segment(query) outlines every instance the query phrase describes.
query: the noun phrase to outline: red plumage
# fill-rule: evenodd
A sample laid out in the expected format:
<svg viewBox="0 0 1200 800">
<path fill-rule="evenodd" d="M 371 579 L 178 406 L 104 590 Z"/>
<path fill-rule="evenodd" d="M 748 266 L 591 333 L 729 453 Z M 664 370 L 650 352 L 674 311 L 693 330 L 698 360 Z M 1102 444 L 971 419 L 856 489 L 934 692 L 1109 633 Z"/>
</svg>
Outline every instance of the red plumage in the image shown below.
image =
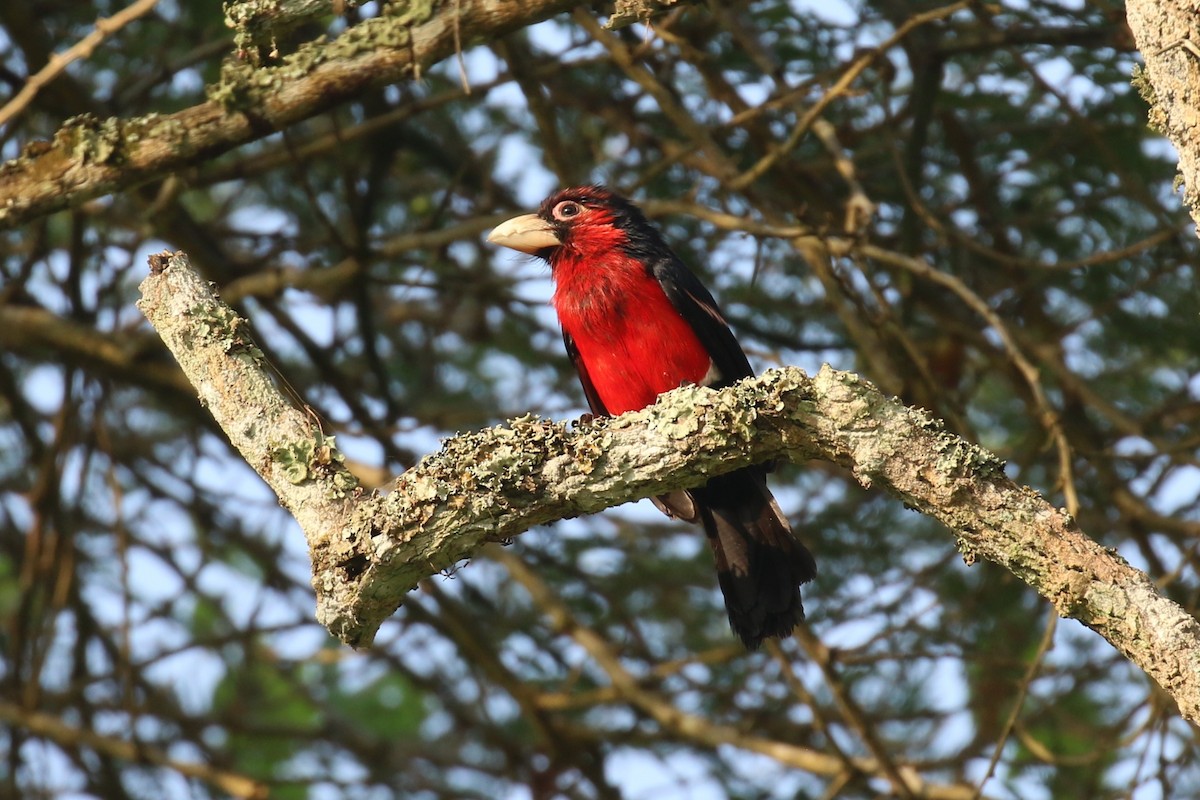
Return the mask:
<svg viewBox="0 0 1200 800">
<path fill-rule="evenodd" d="M 587 247 L 563 255 L 554 265 L 556 288 L 553 301 L 564 334 L 572 339 L 599 398 L 608 414 L 616 415 L 652 404 L 659 394 L 687 383 L 701 384 L 712 363 L 709 354 L 686 321 L 672 305 L 664 292 L 639 261 L 616 254 L 595 254 Z"/>
<path fill-rule="evenodd" d="M 708 291 L 674 254 L 636 206 L 601 186 L 567 189 L 549 197 L 537 213 L 511 219 L 491 232 L 489 240 L 548 260 L 556 283 L 553 304 L 559 317 L 567 350 L 580 376 L 590 407 L 597 415 L 614 415 L 648 406 L 662 393 L 687 383 L 720 387 L 752 374 L 749 363 Z M 655 500 L 664 513 L 703 525 L 714 554 L 731 626 L 747 646 L 755 649 L 765 637 L 788 636 L 804 616 L 799 586 L 815 577 L 815 560 L 794 535 L 766 486 L 764 466 L 755 466 L 712 478 L 704 486 L 673 492 Z"/>
</svg>

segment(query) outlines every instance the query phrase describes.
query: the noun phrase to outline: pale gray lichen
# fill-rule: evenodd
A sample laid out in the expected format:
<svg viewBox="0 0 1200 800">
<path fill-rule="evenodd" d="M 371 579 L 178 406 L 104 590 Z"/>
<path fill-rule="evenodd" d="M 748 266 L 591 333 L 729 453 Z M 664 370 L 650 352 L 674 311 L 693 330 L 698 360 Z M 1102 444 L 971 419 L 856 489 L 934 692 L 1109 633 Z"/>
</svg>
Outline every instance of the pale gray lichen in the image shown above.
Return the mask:
<svg viewBox="0 0 1200 800">
<path fill-rule="evenodd" d="M 413 2 L 393 2 L 385 5 L 380 16 L 365 20 L 347 30 L 330 42 L 322 35 L 299 46 L 295 52 L 283 56 L 278 65 L 259 67 L 252 63 L 227 60 L 222 66 L 220 81 L 206 89 L 208 98 L 233 112 L 261 105 L 262 98 L 277 93 L 309 75 L 328 62 L 350 62 L 359 57 L 390 49 L 411 50 L 412 40 L 411 28 L 432 18 L 437 5 L 433 0 L 421 0 Z M 420 65 L 412 64 L 411 68 L 415 73 Z"/>
<path fill-rule="evenodd" d="M 1004 462 L 988 450 L 964 441 L 953 435 L 945 434 L 938 437 L 934 443 L 934 450 L 937 454 L 937 459 L 934 464 L 935 471 L 943 475 L 954 476 L 969 472 L 977 472 L 991 473 L 1003 471 Z"/>
<path fill-rule="evenodd" d="M 115 163 L 122 160 L 124 149 L 125 122 L 117 118 L 97 119 L 93 114 L 83 114 L 66 120 L 55 136 L 55 144 L 61 146 L 66 144 L 72 158 L 82 164 L 100 164 Z"/>
</svg>

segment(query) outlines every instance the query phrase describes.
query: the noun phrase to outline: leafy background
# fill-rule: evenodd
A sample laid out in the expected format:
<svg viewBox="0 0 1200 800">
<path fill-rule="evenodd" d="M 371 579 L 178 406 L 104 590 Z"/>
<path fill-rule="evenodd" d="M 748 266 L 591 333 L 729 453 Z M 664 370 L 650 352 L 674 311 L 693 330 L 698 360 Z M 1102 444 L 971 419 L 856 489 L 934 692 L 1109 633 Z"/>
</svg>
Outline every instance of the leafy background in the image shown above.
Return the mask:
<svg viewBox="0 0 1200 800">
<path fill-rule="evenodd" d="M 582 395 L 561 348 L 544 267 L 484 245 L 488 228 L 561 185 L 601 180 L 637 198 L 718 296 L 756 365 L 852 368 L 1005 458 L 1010 475 L 1072 509 L 1087 533 L 1152 574 L 1169 598 L 1195 610 L 1200 387 L 1194 235 L 1173 189 L 1175 154 L 1147 124 L 1121 3 L 1015 2 L 997 5 L 759 0 L 682 7 L 646 26 L 603 32 L 589 7 L 476 46 L 425 74 L 118 196 L 101 198 L 0 235 L 0 789 L 5 797 L 438 797 L 721 798 L 908 796 L 900 773 L 919 776 L 925 797 L 1177 798 L 1200 793 L 1195 734 L 1150 681 L 1092 633 L 1054 614 L 1029 588 L 991 564 L 965 565 L 949 532 L 822 463 L 782 467 L 772 478 L 783 507 L 819 558 L 821 575 L 805 594 L 811 622 L 799 638 L 748 656 L 730 637 L 703 537 L 642 503 L 529 532 L 416 589 L 367 653 L 340 648 L 314 623 L 303 537 L 248 467 L 236 458 L 133 305 L 148 253 L 181 248 L 248 320 L 283 381 L 322 417 L 364 482 L 381 487 L 447 436 L 529 412 L 565 419 L 583 411 Z M 75 114 L 128 117 L 198 104 L 235 48 L 217 4 L 164 1 L 48 86 L 0 134 L 0 156 L 11 158 Z M 0 3 L 0 83 L 13 95 L 50 56 L 119 8 L 109 2 Z M 370 3 L 281 36 L 280 52 L 389 10 Z M 602 638 L 604 659 L 582 645 L 581 630 Z M 686 714 L 682 728 L 653 710 Z"/>
</svg>

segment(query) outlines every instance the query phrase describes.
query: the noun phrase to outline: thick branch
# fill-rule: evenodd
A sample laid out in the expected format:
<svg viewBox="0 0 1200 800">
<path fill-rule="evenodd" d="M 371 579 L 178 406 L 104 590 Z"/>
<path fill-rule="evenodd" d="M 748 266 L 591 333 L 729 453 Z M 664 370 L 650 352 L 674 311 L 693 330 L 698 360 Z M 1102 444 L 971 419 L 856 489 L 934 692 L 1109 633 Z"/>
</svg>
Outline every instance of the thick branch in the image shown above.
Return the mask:
<svg viewBox="0 0 1200 800">
<path fill-rule="evenodd" d="M 1151 126 L 1169 138 L 1178 152 L 1185 204 L 1200 228 L 1200 30 L 1194 2 L 1177 0 L 1130 0 L 1126 5 L 1127 19 L 1145 64 L 1144 69 L 1135 72 L 1134 83 L 1150 105 L 1149 120 Z"/>
<path fill-rule="evenodd" d="M 151 274 L 141 285 L 142 298 L 138 304 L 198 392 L 200 403 L 206 407 L 240 453 L 277 494 L 281 504 L 295 516 L 314 551 L 337 530 L 345 527 L 352 507 L 349 497 L 357 488 L 357 482 L 344 466 L 331 438 L 323 437 L 316 418 L 295 407 L 273 382 L 259 350 L 250 339 L 245 321 L 216 297 L 214 290 L 193 271 L 182 253 L 151 256 Z"/>
<path fill-rule="evenodd" d="M 948 525 L 969 560 L 981 556 L 1004 566 L 1051 601 L 1059 613 L 1093 628 L 1161 684 L 1191 721 L 1200 722 L 1200 622 L 1160 595 L 1147 576 L 1084 535 L 1071 517 L 1032 491 L 1009 480 L 996 456 L 947 432 L 939 421 L 890 399 L 854 374 L 824 368 L 812 379 L 796 368 L 776 369 L 718 392 L 694 386 L 670 392 L 648 409 L 577 428 L 529 417 L 446 440 L 442 449 L 399 477 L 388 496 L 355 493 L 328 440 L 270 384 L 239 320 L 188 267 L 185 256 L 163 254 L 144 283 L 141 306 L 178 358 L 223 429 L 298 518 L 310 545 L 320 621 L 351 645 L 366 645 L 416 582 L 466 558 L 485 542 L 510 539 L 531 527 L 702 482 L 706 477 L 772 458 L 829 460 L 847 467 L 864 486 L 875 486 Z"/>
<path fill-rule="evenodd" d="M 206 161 L 237 146 L 261 138 L 359 96 L 363 91 L 415 76 L 464 46 L 485 37 L 496 38 L 580 4 L 580 0 L 453 0 L 449 2 L 392 2 L 389 14 L 353 26 L 332 42 L 310 42 L 272 68 L 255 69 L 247 64 L 226 69 L 219 84 L 210 88 L 210 101 L 169 115 L 150 115 L 130 120 L 78 117 L 65 123 L 50 143 L 35 142 L 18 158 L 0 165 L 0 230 L 99 196 L 147 182 L 185 166 Z"/>
<path fill-rule="evenodd" d="M 265 0 L 228 0 L 224 4 L 226 25 L 235 29 L 235 41 L 242 52 L 252 47 L 272 45 L 275 39 L 304 24 L 316 21 L 325 16 L 334 15 L 340 16 L 350 7 L 358 5 L 357 0 Z"/>
</svg>

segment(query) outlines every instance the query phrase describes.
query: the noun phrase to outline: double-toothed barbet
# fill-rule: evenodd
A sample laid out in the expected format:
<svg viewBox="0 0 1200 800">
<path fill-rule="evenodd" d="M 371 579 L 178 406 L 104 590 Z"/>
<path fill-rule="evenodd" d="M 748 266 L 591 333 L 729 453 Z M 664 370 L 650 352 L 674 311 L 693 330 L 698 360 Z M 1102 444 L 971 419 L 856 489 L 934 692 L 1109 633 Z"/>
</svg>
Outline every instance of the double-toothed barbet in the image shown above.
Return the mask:
<svg viewBox="0 0 1200 800">
<path fill-rule="evenodd" d="M 547 198 L 536 213 L 518 216 L 497 226 L 487 240 L 548 261 L 555 286 L 552 303 L 560 321 L 567 352 L 576 369 L 593 414 L 616 415 L 651 405 L 660 394 L 688 383 L 719 388 L 753 374 L 746 356 L 709 291 L 670 249 L 660 233 L 632 202 L 600 185 L 564 189 Z M 766 484 L 766 466 L 756 465 L 710 479 L 705 485 L 660 496 L 655 502 L 667 515 L 702 524 L 715 557 L 718 577 L 732 629 L 748 648 L 757 648 L 766 637 L 787 637 L 804 616 L 799 586 L 815 578 L 816 566 L 812 554 L 795 537 Z"/>
</svg>

